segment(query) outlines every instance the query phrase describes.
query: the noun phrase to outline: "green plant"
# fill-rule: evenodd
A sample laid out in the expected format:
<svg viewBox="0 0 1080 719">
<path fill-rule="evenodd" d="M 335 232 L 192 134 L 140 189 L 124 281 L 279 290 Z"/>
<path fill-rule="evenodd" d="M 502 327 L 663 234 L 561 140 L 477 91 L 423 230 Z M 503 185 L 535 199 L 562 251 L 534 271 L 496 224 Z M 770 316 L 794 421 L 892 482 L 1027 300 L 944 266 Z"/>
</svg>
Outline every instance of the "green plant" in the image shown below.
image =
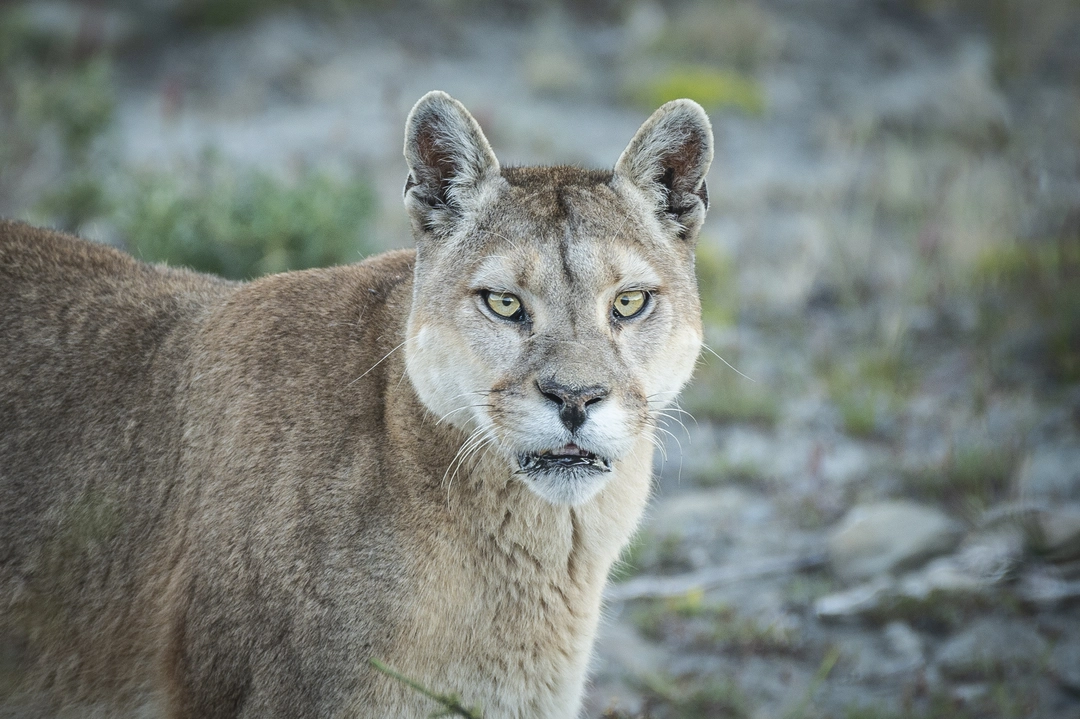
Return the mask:
<svg viewBox="0 0 1080 719">
<path fill-rule="evenodd" d="M 757 81 L 736 71 L 719 69 L 705 66 L 677 66 L 650 78 L 636 79 L 626 88 L 626 96 L 633 103 L 643 108 L 651 109 L 671 100 L 682 98 L 691 98 L 710 110 L 736 110 L 752 116 L 763 115 L 765 110 L 765 99 L 763 89 Z"/>
<path fill-rule="evenodd" d="M 432 691 L 414 680 L 403 675 L 377 659 L 372 658 L 368 661 L 375 669 L 398 681 L 439 704 L 442 708 L 428 715 L 433 718 L 437 717 L 458 716 L 468 719 L 482 719 L 482 714 L 479 707 L 466 707 L 456 694 L 443 694 Z"/>
<path fill-rule="evenodd" d="M 780 417 L 779 396 L 775 388 L 745 377 L 719 359 L 710 355 L 703 355 L 690 386 L 682 394 L 682 406 L 700 420 L 709 419 L 723 423 L 746 423 L 769 427 L 774 426 Z M 732 358 L 732 363 L 737 365 L 737 358 Z"/>
<path fill-rule="evenodd" d="M 750 716 L 749 703 L 744 693 L 733 680 L 719 677 L 694 677 L 678 679 L 662 675 L 649 675 L 640 680 L 641 688 L 649 706 L 662 716 L 680 719 L 739 719 Z"/>
<path fill-rule="evenodd" d="M 665 30 L 653 43 L 651 49 L 658 54 L 692 62 L 706 62 L 748 73 L 757 71 L 778 56 L 782 45 L 782 33 L 777 22 L 760 4 L 751 0 L 714 0 L 675 5 L 672 18 Z"/>
<path fill-rule="evenodd" d="M 1058 236 L 989 248 L 980 255 L 973 270 L 973 283 L 981 308 L 981 333 L 986 344 L 991 344 L 999 336 L 1035 325 L 1042 329 L 1037 339 L 1040 351 L 1032 354 L 1040 359 L 1051 377 L 1066 382 L 1080 381 L 1080 213 L 1073 213 Z"/>
<path fill-rule="evenodd" d="M 1005 445 L 984 443 L 972 443 L 953 446 L 941 464 L 907 471 L 903 476 L 904 485 L 908 492 L 921 499 L 944 503 L 959 512 L 976 515 L 1006 496 L 1019 456 L 1018 448 Z"/>
<path fill-rule="evenodd" d="M 839 411 L 845 432 L 851 436 L 864 438 L 879 436 L 884 418 L 901 407 L 904 398 L 915 388 L 915 370 L 902 345 L 886 344 L 855 348 L 842 358 L 826 357 L 818 363 L 817 372 L 824 380 L 830 399 Z"/>
<path fill-rule="evenodd" d="M 697 246 L 695 268 L 701 301 L 703 322 L 710 327 L 728 327 L 736 324 L 738 317 L 738 291 L 735 265 L 730 255 L 707 237 L 703 237 Z"/>
<path fill-rule="evenodd" d="M 0 198 L 0 212 L 23 211 L 36 203 L 33 219 L 72 229 L 108 211 L 108 202 L 102 180 L 102 163 L 93 152 L 112 123 L 115 99 L 111 62 L 102 54 L 87 55 L 54 39 L 40 37 L 31 30 L 19 8 L 0 8 L 0 118 Z M 57 177 L 50 180 L 46 189 L 25 186 L 26 172 L 50 148 L 56 146 L 61 151 L 57 159 Z M 6 206 L 8 198 L 20 193 L 24 195 L 16 206 Z"/>
<path fill-rule="evenodd" d="M 130 250 L 144 260 L 184 265 L 238 280 L 268 273 L 356 261 L 370 249 L 364 238 L 374 207 L 374 197 L 367 183 L 358 179 L 338 180 L 322 174 L 306 174 L 293 183 L 285 183 L 261 172 L 233 173 L 212 160 L 202 171 L 202 182 L 184 184 L 166 175 L 145 174 L 137 178 L 130 195 L 121 197 L 117 212 L 120 228 Z"/>
</svg>

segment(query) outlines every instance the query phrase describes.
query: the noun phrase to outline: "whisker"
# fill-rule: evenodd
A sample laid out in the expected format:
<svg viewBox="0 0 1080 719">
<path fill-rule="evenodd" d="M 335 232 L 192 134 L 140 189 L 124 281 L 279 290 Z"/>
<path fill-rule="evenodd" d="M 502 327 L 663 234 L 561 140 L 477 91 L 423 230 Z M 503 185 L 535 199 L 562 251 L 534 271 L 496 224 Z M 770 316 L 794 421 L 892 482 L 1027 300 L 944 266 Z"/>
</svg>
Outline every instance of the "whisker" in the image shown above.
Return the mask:
<svg viewBox="0 0 1080 719">
<path fill-rule="evenodd" d="M 471 405 L 465 405 L 449 411 L 443 415 L 437 420 L 436 425 L 440 424 L 449 416 L 457 412 L 467 409 L 479 407 L 492 407 L 495 405 L 487 404 L 475 404 Z"/>
<path fill-rule="evenodd" d="M 750 381 L 756 383 L 757 381 L 741 372 L 737 369 L 705 343 L 702 343 L 702 347 L 716 357 L 731 369 L 741 376 Z"/>
<path fill-rule="evenodd" d="M 396 351 L 406 344 L 407 340 L 406 340 L 401 343 L 392 349 L 366 371 L 358 377 L 348 383 L 347 387 L 350 386 L 364 377 Z"/>
</svg>

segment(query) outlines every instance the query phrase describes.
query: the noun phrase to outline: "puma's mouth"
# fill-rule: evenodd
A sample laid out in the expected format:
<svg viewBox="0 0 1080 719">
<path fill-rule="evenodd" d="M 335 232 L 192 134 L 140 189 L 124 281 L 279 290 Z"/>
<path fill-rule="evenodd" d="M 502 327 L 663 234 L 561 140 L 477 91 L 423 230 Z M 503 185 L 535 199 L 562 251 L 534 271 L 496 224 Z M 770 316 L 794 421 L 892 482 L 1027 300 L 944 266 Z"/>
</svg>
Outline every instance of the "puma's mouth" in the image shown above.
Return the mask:
<svg viewBox="0 0 1080 719">
<path fill-rule="evenodd" d="M 574 470 L 601 473 L 611 471 L 611 460 L 598 456 L 579 447 L 572 442 L 562 447 L 552 450 L 547 450 L 537 453 L 527 453 L 519 455 L 519 471 L 528 474 L 557 471 Z"/>
</svg>

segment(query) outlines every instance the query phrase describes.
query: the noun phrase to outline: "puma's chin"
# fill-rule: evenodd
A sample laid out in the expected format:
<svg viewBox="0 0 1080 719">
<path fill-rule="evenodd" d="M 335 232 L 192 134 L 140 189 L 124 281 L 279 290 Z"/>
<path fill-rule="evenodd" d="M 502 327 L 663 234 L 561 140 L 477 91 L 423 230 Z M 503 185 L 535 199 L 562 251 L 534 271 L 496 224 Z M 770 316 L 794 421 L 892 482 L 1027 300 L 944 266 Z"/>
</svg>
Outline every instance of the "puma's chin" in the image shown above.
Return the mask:
<svg viewBox="0 0 1080 719">
<path fill-rule="evenodd" d="M 518 473 L 532 490 L 542 498 L 555 504 L 577 505 L 586 501 L 596 494 L 608 481 L 614 460 L 570 443 L 561 447 L 532 452 L 523 452 L 518 455 Z"/>
</svg>

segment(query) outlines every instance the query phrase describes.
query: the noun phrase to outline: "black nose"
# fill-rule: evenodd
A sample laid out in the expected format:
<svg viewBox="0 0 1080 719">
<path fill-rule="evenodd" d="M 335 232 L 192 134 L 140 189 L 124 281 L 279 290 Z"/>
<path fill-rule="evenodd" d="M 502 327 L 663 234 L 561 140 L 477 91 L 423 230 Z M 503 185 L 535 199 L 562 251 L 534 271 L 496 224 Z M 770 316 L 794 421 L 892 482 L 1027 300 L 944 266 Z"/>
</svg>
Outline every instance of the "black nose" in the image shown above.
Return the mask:
<svg viewBox="0 0 1080 719">
<path fill-rule="evenodd" d="M 537 381 L 538 388 L 542 395 L 559 407 L 559 417 L 569 431 L 574 432 L 583 425 L 587 418 L 587 411 L 589 407 L 599 402 L 609 394 L 609 389 L 600 386 L 578 387 L 572 387 L 560 384 L 552 380 Z"/>
</svg>

